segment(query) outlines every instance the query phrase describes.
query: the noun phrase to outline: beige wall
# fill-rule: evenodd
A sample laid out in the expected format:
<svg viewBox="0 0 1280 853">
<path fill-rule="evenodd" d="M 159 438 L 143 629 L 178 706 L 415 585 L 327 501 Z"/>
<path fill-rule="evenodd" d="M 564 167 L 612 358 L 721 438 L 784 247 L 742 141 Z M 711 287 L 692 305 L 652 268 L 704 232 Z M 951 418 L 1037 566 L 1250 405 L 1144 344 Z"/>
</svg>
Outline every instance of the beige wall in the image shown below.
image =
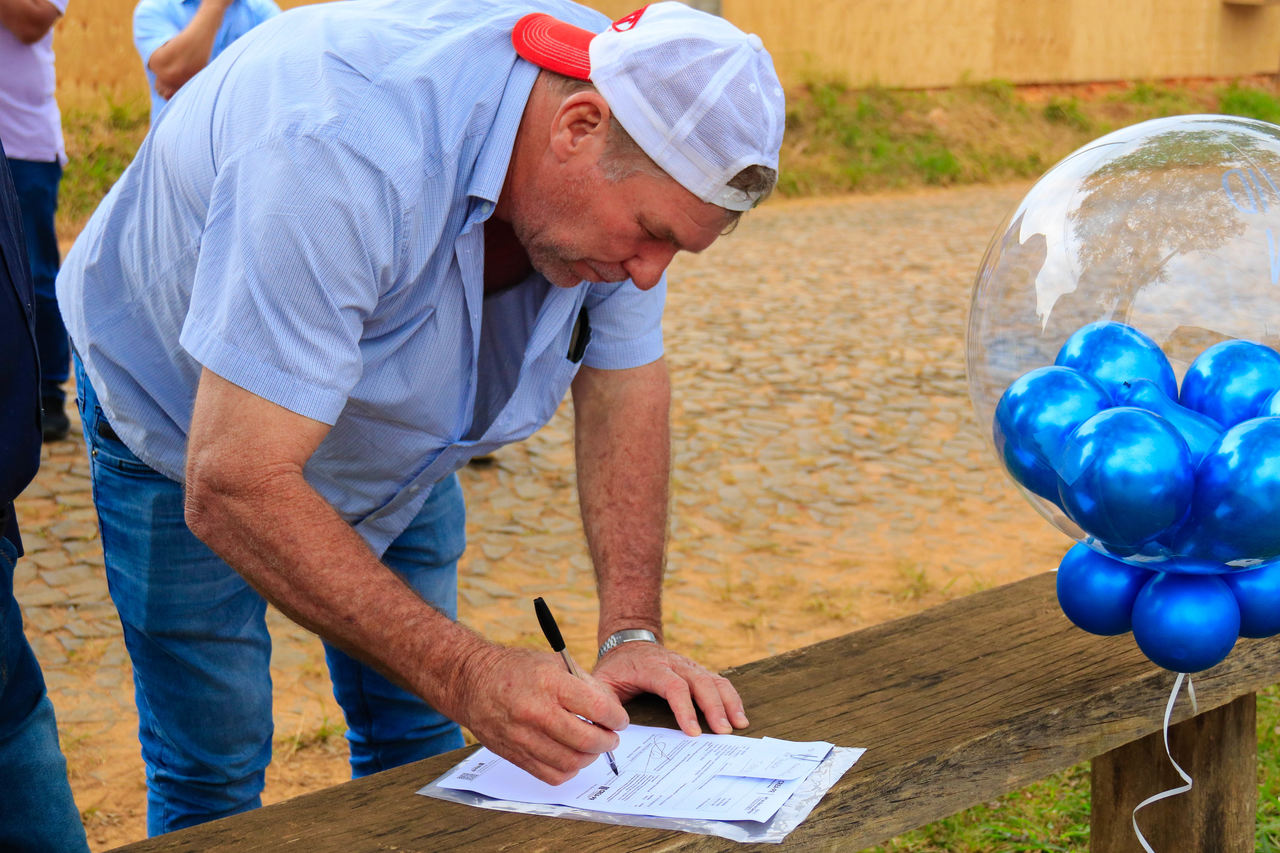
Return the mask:
<svg viewBox="0 0 1280 853">
<path fill-rule="evenodd" d="M 934 87 L 996 79 L 1027 83 L 1190 77 L 1223 77 L 1280 72 L 1280 5 L 1274 0 L 1251 4 L 1229 4 L 1220 0 L 722 0 L 723 15 L 745 30 L 758 33 L 770 49 L 785 85 L 800 82 L 809 72 L 833 73 L 858 86 L 877 84 L 892 87 Z M 615 18 L 641 4 L 638 0 L 589 0 L 589 4 Z"/>
</svg>

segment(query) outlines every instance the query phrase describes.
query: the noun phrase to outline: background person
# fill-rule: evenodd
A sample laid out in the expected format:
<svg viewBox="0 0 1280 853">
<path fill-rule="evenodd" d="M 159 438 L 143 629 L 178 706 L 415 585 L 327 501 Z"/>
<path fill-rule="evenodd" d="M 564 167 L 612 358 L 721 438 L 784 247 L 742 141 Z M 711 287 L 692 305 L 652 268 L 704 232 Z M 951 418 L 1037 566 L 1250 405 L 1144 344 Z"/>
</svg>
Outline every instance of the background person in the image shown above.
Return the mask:
<svg viewBox="0 0 1280 853">
<path fill-rule="evenodd" d="M 0 138 L 6 146 L 8 164 L 21 209 L 30 273 L 34 281 L 36 338 L 42 373 L 40 396 L 44 412 L 43 439 L 52 442 L 66 437 L 69 427 L 63 386 L 69 375 L 69 348 L 67 336 L 56 302 L 55 281 L 60 259 L 55 223 L 59 184 L 66 159 L 59 111 L 55 96 L 53 25 L 66 8 L 66 0 L 0 0 L 0 121 Z"/>
<path fill-rule="evenodd" d="M 697 707 L 717 733 L 748 724 L 730 682 L 662 646 L 661 598 L 669 461 L 669 383 L 660 334 L 666 266 L 678 250 L 702 251 L 773 187 L 784 118 L 781 87 L 759 40 L 679 3 L 658 3 L 612 27 L 600 14 L 564 0 L 449 0 L 428 4 L 358 1 L 302 7 L 264 24 L 236 43 L 161 113 L 134 160 L 78 238 L 58 282 L 78 356 L 77 377 L 108 575 L 134 668 L 152 835 L 257 806 L 272 740 L 266 601 L 320 635 L 348 728 L 353 773 L 360 776 L 461 745 L 460 722 L 488 746 L 546 781 L 562 782 L 616 744 L 626 699 L 646 690 L 665 697 L 684 731 L 698 733 Z M 465 515 L 455 471 L 473 456 L 528 436 L 551 418 L 572 382 L 580 499 L 600 597 L 598 682 L 571 678 L 554 654 L 496 646 L 456 622 L 456 561 L 464 549 Z M 598 31 L 612 55 L 587 71 L 586 39 Z M 526 17 L 531 5 L 591 30 Z"/>
<path fill-rule="evenodd" d="M 6 164 L 0 164 L 0 363 L 5 366 L 0 372 L 0 792 L 0 849 L 20 853 L 88 851 L 86 835 L 67 780 L 66 762 L 60 750 L 55 717 L 39 665 L 25 636 L 20 608 L 13 594 L 14 570 L 23 549 L 12 502 L 34 477 L 39 465 L 41 438 L 40 388 L 34 316 L 34 288 L 28 270 L 17 195 Z"/>
<path fill-rule="evenodd" d="M 141 0 L 134 9 L 133 26 L 134 42 L 143 64 L 150 91 L 152 125 L 167 101 L 192 77 L 234 41 L 262 22 L 280 13 L 280 9 L 273 0 Z"/>
</svg>

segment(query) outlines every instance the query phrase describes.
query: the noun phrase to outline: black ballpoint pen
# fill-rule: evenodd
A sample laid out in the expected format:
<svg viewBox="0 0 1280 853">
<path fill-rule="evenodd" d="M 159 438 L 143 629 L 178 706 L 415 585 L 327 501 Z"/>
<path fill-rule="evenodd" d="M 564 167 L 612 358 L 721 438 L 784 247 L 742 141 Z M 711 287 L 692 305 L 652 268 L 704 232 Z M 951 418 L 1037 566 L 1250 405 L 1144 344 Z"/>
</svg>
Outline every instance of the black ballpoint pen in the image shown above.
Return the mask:
<svg viewBox="0 0 1280 853">
<path fill-rule="evenodd" d="M 586 675 L 578 666 L 569 654 L 557 624 L 548 606 L 541 597 L 536 597 L 534 601 L 535 612 L 542 630 L 553 651 L 559 653 L 570 674 L 582 680 L 586 680 Z M 606 755 L 610 767 L 616 776 L 619 772 L 612 752 L 607 750 Z"/>
</svg>

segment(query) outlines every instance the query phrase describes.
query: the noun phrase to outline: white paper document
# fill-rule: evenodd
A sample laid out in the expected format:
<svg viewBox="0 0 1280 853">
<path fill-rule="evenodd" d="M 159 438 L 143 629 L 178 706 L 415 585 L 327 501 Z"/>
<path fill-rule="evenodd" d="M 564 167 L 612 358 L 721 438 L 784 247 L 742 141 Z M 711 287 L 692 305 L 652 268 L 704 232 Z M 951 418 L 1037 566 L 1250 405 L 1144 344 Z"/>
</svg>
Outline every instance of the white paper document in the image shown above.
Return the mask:
<svg viewBox="0 0 1280 853">
<path fill-rule="evenodd" d="M 825 742 L 802 743 L 772 739 L 710 734 L 690 737 L 677 730 L 633 725 L 618 733 L 622 743 L 614 753 L 620 773 L 615 777 L 603 755 L 564 785 L 549 786 L 486 749 L 479 750 L 436 782 L 440 787 L 475 792 L 497 799 L 526 803 L 554 804 L 615 814 L 736 821 L 768 821 L 829 754 L 833 745 Z"/>
</svg>

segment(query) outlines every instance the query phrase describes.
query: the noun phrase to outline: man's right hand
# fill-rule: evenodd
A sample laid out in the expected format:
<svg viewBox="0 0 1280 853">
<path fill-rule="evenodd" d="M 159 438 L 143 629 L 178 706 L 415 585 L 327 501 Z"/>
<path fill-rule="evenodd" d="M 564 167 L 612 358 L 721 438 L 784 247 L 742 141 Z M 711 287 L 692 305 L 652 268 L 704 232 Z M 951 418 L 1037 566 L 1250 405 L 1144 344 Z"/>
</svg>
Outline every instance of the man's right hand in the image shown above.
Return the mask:
<svg viewBox="0 0 1280 853">
<path fill-rule="evenodd" d="M 627 713 L 611 690 L 593 679 L 583 681 L 570 674 L 557 654 L 492 646 L 470 661 L 463 674 L 457 720 L 468 728 L 483 745 L 548 784 L 561 785 L 603 753 L 617 748 L 620 739 L 614 732 L 629 725 Z"/>
</svg>

